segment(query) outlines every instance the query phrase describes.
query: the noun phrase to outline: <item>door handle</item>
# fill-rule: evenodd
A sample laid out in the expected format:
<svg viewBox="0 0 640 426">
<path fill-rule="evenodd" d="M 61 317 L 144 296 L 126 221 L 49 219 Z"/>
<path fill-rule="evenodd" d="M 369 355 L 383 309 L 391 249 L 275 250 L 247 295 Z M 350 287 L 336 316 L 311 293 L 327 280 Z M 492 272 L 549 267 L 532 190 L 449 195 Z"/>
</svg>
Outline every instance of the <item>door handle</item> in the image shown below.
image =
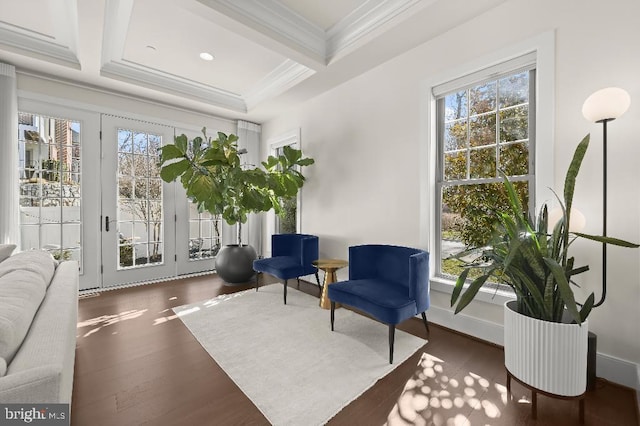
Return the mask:
<svg viewBox="0 0 640 426">
<path fill-rule="evenodd" d="M 105 219 L 105 231 L 108 232 L 109 232 L 109 216 L 106 216 Z"/>
</svg>

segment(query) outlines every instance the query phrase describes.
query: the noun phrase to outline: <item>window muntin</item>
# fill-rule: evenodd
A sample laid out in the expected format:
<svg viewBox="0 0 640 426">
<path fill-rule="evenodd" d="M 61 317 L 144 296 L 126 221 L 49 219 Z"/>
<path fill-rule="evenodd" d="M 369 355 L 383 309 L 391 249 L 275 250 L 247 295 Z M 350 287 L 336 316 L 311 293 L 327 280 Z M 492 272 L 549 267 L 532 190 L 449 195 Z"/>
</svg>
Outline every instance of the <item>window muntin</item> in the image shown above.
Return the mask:
<svg viewBox="0 0 640 426">
<path fill-rule="evenodd" d="M 535 182 L 534 152 L 535 148 L 535 69 L 533 65 L 528 67 L 502 73 L 438 95 L 436 99 L 438 162 L 436 181 L 436 200 L 437 204 L 436 243 L 437 258 L 436 275 L 450 278 L 458 275 L 461 270 L 458 261 L 452 257 L 471 246 L 480 247 L 488 240 L 493 225 L 489 214 L 494 207 L 506 204 L 506 196 L 502 188 L 500 171 L 504 172 L 514 182 L 524 204 L 534 206 Z"/>
</svg>

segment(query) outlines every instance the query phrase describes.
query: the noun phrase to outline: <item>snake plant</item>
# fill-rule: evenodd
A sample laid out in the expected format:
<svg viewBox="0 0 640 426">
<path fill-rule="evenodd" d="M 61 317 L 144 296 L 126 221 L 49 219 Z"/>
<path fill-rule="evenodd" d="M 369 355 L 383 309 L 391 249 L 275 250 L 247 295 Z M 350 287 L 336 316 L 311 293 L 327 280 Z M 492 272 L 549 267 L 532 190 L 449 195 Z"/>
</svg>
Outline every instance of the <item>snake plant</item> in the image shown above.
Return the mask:
<svg viewBox="0 0 640 426">
<path fill-rule="evenodd" d="M 574 257 L 569 255 L 569 249 L 575 238 L 584 238 L 607 244 L 637 248 L 637 244 L 610 237 L 590 235 L 569 231 L 569 225 L 576 179 L 589 144 L 588 134 L 576 148 L 564 181 L 564 201 L 554 192 L 562 210 L 562 218 L 548 231 L 549 221 L 547 205 L 542 206 L 537 218 L 532 218 L 519 199 L 511 181 L 502 173 L 503 181 L 509 200 L 509 211 L 494 211 L 496 224 L 494 235 L 487 247 L 481 248 L 482 255 L 466 264 L 455 285 L 451 299 L 451 306 L 455 306 L 455 313 L 459 312 L 469 304 L 487 281 L 506 284 L 515 292 L 518 310 L 521 314 L 546 321 L 561 322 L 565 309 L 576 323 L 580 324 L 587 318 L 594 304 L 594 293 L 590 294 L 583 304 L 576 303 L 572 287 L 574 277 L 589 270 L 589 266 L 576 266 Z M 475 279 L 466 287 L 467 278 L 471 270 L 477 271 Z M 470 250 L 458 256 L 469 254 Z"/>
</svg>

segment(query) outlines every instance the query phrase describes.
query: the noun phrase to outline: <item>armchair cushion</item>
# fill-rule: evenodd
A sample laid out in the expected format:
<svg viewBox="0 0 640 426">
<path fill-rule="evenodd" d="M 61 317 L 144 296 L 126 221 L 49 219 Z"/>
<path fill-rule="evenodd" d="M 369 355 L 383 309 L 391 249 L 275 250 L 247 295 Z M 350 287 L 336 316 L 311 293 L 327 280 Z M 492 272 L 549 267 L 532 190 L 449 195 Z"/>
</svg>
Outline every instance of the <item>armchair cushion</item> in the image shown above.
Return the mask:
<svg viewBox="0 0 640 426">
<path fill-rule="evenodd" d="M 290 256 L 278 256 L 269 258 L 255 260 L 253 264 L 254 270 L 272 275 L 280 279 L 289 279 L 305 275 L 300 259 Z"/>
<path fill-rule="evenodd" d="M 361 279 L 335 283 L 329 286 L 329 296 L 332 301 L 355 307 L 369 314 L 380 321 L 389 324 L 397 324 L 414 315 L 416 308 L 415 301 L 409 299 L 408 294 L 408 290 L 406 286 L 389 286 L 386 281 L 375 279 Z"/>
</svg>

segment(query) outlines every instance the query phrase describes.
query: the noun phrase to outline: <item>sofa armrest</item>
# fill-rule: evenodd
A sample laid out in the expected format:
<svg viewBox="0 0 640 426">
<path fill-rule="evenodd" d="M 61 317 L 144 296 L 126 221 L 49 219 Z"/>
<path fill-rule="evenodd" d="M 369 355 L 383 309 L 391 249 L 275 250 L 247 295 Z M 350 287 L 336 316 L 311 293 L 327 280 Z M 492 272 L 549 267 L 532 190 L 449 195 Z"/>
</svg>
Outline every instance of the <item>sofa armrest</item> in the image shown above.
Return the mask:
<svg viewBox="0 0 640 426">
<path fill-rule="evenodd" d="M 45 365 L 22 371 L 0 377 L 0 403 L 70 403 L 71 395 L 66 393 L 61 387 L 61 379 L 63 367 L 54 365 Z"/>
</svg>

